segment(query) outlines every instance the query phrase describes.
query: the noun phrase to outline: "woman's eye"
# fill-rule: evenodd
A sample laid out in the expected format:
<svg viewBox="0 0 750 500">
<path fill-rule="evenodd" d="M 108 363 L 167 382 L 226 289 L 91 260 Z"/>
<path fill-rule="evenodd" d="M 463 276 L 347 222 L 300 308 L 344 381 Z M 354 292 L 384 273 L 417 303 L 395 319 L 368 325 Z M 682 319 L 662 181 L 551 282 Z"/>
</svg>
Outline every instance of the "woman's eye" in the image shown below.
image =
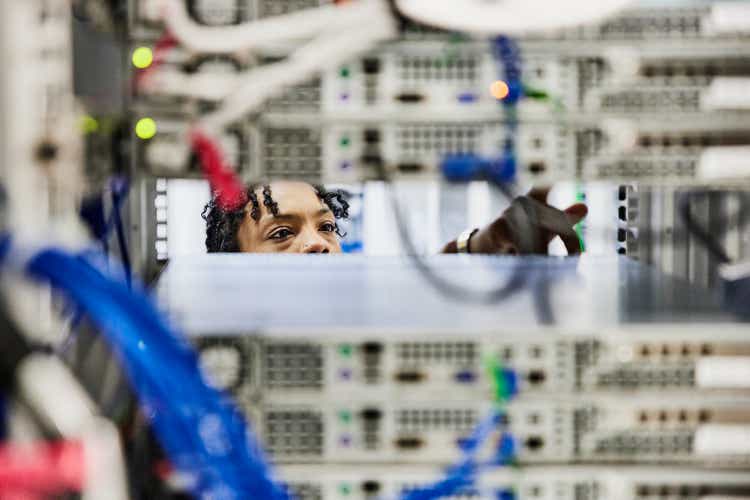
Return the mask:
<svg viewBox="0 0 750 500">
<path fill-rule="evenodd" d="M 288 237 L 292 235 L 292 233 L 289 229 L 283 228 L 281 228 L 271 233 L 270 238 L 273 239 L 283 239 Z"/>
<path fill-rule="evenodd" d="M 330 223 L 325 223 L 321 225 L 320 230 L 326 232 L 334 232 L 335 230 L 336 229 L 334 224 Z"/>
</svg>

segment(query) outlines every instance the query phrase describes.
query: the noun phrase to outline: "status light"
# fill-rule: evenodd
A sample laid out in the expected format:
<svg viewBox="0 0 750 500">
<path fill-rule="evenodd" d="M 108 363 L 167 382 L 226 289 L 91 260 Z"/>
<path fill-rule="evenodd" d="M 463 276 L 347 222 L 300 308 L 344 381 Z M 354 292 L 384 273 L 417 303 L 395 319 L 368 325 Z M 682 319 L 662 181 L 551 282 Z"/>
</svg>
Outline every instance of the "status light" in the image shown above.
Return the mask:
<svg viewBox="0 0 750 500">
<path fill-rule="evenodd" d="M 509 87 L 507 83 L 501 80 L 496 80 L 498 81 L 493 82 L 490 88 L 491 95 L 498 100 L 503 100 L 509 95 L 510 91 Z"/>
<path fill-rule="evenodd" d="M 138 120 L 135 126 L 135 132 L 138 138 L 146 140 L 153 138 L 156 134 L 157 130 L 157 126 L 155 121 L 151 118 L 146 117 Z"/>
<path fill-rule="evenodd" d="M 140 69 L 144 69 L 148 67 L 152 64 L 153 60 L 153 53 L 151 48 L 147 47 L 138 47 L 133 51 L 132 58 L 132 62 L 135 67 Z"/>
<path fill-rule="evenodd" d="M 86 134 L 94 133 L 99 130 L 99 123 L 96 119 L 89 115 L 83 115 L 80 119 L 80 123 L 79 123 L 81 131 Z"/>
</svg>

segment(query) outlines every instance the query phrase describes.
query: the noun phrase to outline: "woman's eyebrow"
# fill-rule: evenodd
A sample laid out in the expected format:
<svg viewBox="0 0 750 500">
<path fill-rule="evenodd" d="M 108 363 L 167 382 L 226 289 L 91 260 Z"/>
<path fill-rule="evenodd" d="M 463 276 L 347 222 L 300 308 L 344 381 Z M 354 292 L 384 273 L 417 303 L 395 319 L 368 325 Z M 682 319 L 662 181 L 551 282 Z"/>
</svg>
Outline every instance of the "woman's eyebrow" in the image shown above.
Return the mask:
<svg viewBox="0 0 750 500">
<path fill-rule="evenodd" d="M 295 222 L 300 220 L 303 218 L 300 214 L 294 213 L 280 213 L 275 215 L 271 214 L 264 217 L 265 221 L 267 224 L 286 221 L 289 222 Z M 332 213 L 331 209 L 324 207 L 314 213 L 316 217 L 320 217 Z"/>
<path fill-rule="evenodd" d="M 272 215 L 269 221 L 292 221 L 299 220 L 301 217 L 297 214 L 290 213 L 286 214 L 278 214 Z"/>
</svg>

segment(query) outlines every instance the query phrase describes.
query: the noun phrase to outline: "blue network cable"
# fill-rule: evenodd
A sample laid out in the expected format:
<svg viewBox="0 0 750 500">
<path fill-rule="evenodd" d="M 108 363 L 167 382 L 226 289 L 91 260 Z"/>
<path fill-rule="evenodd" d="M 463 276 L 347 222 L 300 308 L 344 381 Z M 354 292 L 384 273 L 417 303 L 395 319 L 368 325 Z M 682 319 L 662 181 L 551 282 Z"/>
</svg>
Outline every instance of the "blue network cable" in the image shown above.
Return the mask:
<svg viewBox="0 0 750 500">
<path fill-rule="evenodd" d="M 144 413 L 152 425 L 157 438 L 178 471 L 189 474 L 192 479 L 191 491 L 197 498 L 289 500 L 289 494 L 276 482 L 255 438 L 231 399 L 208 385 L 202 377 L 195 352 L 179 333 L 170 327 L 145 293 L 106 276 L 83 258 L 49 247 L 39 252 L 29 260 L 25 271 L 37 280 L 49 282 L 55 289 L 63 292 L 96 322 L 120 359 L 139 400 Z M 8 242 L 3 240 L 1 247 L 7 248 Z"/>
<path fill-rule="evenodd" d="M 506 124 L 506 132 L 501 157 L 493 163 L 488 173 L 489 179 L 499 184 L 514 181 L 517 173 L 516 154 L 516 138 L 518 126 L 517 104 L 524 94 L 523 85 L 521 79 L 522 64 L 520 50 L 517 44 L 510 38 L 506 36 L 497 36 L 492 43 L 492 52 L 502 71 L 501 75 L 508 87 L 508 94 L 502 101 Z"/>
<path fill-rule="evenodd" d="M 477 462 L 477 455 L 494 431 L 501 425 L 503 412 L 499 409 L 493 409 L 488 416 L 479 422 L 469 437 L 461 443 L 462 457 L 458 462 L 448 468 L 444 477 L 431 485 L 409 490 L 402 494 L 401 500 L 431 500 L 460 494 L 474 487 L 478 473 L 487 468 L 506 465 L 515 458 L 515 439 L 508 433 L 502 432 L 495 448 L 495 452 L 489 461 L 483 463 Z M 500 492 L 504 494 L 508 492 Z"/>
<path fill-rule="evenodd" d="M 129 190 L 129 181 L 122 177 L 113 177 L 109 182 L 112 201 L 112 208 L 108 217 L 106 213 L 104 199 L 104 192 L 85 198 L 82 203 L 79 214 L 89 228 L 92 233 L 99 241 L 105 256 L 109 254 L 109 238 L 114 229 L 117 238 L 122 264 L 125 274 L 125 278 L 130 286 L 131 274 L 131 264 L 121 212 L 123 204 L 127 198 Z"/>
<path fill-rule="evenodd" d="M 506 131 L 503 140 L 502 152 L 496 157 L 485 157 L 472 153 L 453 153 L 444 156 L 441 161 L 440 168 L 445 178 L 452 182 L 466 182 L 477 179 L 485 179 L 506 190 L 510 194 L 517 175 L 516 140 L 518 126 L 517 103 L 527 94 L 521 79 L 522 62 L 520 48 L 512 39 L 506 36 L 499 36 L 492 40 L 492 54 L 500 69 L 500 77 L 508 87 L 508 93 L 501 101 L 505 118 Z"/>
</svg>

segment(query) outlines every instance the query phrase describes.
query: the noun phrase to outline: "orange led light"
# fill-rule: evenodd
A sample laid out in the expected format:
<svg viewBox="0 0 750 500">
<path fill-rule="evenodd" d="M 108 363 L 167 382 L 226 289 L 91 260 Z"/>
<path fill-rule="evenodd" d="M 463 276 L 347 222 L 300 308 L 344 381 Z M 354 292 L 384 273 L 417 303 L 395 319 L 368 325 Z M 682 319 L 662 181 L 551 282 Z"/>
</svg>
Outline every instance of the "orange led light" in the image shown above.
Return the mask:
<svg viewBox="0 0 750 500">
<path fill-rule="evenodd" d="M 509 94 L 510 90 L 508 84 L 502 80 L 494 81 L 490 87 L 491 94 L 495 99 L 500 100 L 505 99 Z"/>
</svg>

